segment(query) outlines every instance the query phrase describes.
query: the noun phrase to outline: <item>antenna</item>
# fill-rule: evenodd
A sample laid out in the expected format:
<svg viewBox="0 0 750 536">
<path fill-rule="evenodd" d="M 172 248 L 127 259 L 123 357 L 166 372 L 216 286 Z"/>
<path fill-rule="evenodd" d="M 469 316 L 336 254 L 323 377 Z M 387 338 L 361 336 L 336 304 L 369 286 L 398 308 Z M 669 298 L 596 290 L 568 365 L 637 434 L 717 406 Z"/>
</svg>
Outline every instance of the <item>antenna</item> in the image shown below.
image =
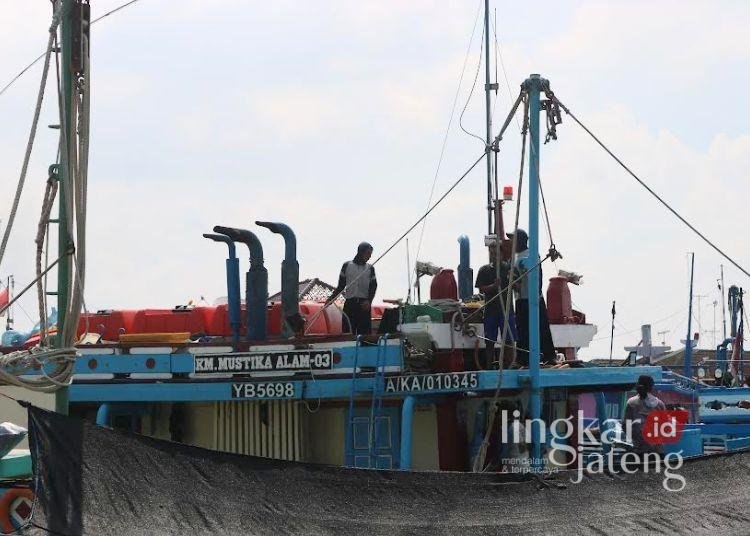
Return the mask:
<svg viewBox="0 0 750 536">
<path fill-rule="evenodd" d="M 719 289 L 721 293 L 722 313 L 722 333 L 723 337 L 722 340 L 726 340 L 727 336 L 726 329 L 726 304 L 724 278 L 723 263 L 720 267 L 720 280 Z"/>
<path fill-rule="evenodd" d="M 658 331 L 657 334 L 661 336 L 662 342 L 661 341 L 662 346 L 665 346 L 666 345 L 665 338 L 666 334 L 670 333 L 670 330 L 665 330 L 663 331 Z"/>
<path fill-rule="evenodd" d="M 409 247 L 409 240 L 410 239 L 406 238 L 406 253 L 407 275 L 407 280 L 408 288 L 406 304 L 411 304 L 411 293 L 412 289 L 411 274 L 410 254 Z"/>
<path fill-rule="evenodd" d="M 697 333 L 705 333 L 702 329 L 701 316 L 702 303 L 702 299 L 709 296 L 705 294 L 696 294 L 692 296 L 697 302 L 696 320 L 698 326 Z"/>
<path fill-rule="evenodd" d="M 616 303 L 614 300 L 612 303 L 611 315 L 612 315 L 611 333 L 610 350 L 609 365 L 612 366 L 613 352 L 613 344 L 615 324 L 616 309 L 615 307 Z"/>
<path fill-rule="evenodd" d="M 712 338 L 712 347 L 715 348 L 716 346 L 716 332 L 717 334 L 716 325 L 716 308 L 718 304 L 718 303 L 717 299 L 712 302 L 713 308 L 713 329 L 711 330 Z"/>
<path fill-rule="evenodd" d="M 486 144 L 489 148 L 492 144 L 492 127 L 491 94 L 493 90 L 497 92 L 499 86 L 497 82 L 491 84 L 490 63 L 490 35 L 489 0 L 485 0 L 484 34 L 485 38 L 485 75 L 486 119 Z M 487 151 L 487 205 L 488 217 L 487 233 L 492 235 L 493 229 L 493 205 L 492 201 L 493 197 L 492 177 L 493 159 L 492 151 Z"/>
<path fill-rule="evenodd" d="M 14 296 L 14 275 L 9 275 L 7 279 L 8 299 L 9 303 L 13 300 Z M 6 324 L 6 330 L 12 330 L 14 326 L 13 308 L 10 306 L 7 311 Z"/>
</svg>

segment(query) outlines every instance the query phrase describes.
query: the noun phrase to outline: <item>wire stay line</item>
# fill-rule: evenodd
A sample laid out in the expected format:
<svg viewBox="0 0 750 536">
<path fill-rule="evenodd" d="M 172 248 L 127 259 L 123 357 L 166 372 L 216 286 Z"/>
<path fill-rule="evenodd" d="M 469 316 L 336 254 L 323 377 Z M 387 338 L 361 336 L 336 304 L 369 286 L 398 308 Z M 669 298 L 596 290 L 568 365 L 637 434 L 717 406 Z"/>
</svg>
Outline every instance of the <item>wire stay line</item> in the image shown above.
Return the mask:
<svg viewBox="0 0 750 536">
<path fill-rule="evenodd" d="M 30 69 L 46 56 L 46 52 L 43 52 L 17 74 L 4 86 L 0 90 L 0 97 L 19 79 Z M 123 4 L 98 17 L 91 21 L 92 25 L 101 20 L 139 1 L 140 0 L 131 0 Z"/>
<path fill-rule="evenodd" d="M 585 125 L 555 96 L 550 96 L 558 105 L 608 154 L 630 175 L 645 189 L 676 217 L 707 244 L 744 274 L 750 278 L 750 273 L 702 233 L 650 187 L 637 175 L 618 157 Z"/>
</svg>

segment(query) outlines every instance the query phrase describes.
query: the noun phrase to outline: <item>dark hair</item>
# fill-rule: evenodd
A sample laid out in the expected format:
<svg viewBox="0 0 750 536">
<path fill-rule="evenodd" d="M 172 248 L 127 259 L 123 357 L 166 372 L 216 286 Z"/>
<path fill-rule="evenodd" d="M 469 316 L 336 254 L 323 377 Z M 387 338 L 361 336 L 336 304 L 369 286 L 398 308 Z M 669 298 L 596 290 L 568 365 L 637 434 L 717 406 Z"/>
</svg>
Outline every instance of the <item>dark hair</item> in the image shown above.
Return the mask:
<svg viewBox="0 0 750 536">
<path fill-rule="evenodd" d="M 652 377 L 647 375 L 641 375 L 638 379 L 635 388 L 638 394 L 641 399 L 645 399 L 649 392 L 653 389 L 654 381 Z"/>
</svg>

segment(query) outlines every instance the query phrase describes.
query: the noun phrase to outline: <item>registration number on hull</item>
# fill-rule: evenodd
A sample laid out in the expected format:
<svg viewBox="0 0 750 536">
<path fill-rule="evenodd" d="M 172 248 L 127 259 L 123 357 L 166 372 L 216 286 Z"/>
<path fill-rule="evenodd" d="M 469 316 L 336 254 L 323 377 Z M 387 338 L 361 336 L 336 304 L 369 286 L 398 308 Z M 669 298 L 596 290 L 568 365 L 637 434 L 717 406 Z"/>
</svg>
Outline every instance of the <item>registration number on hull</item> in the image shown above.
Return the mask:
<svg viewBox="0 0 750 536">
<path fill-rule="evenodd" d="M 231 399 L 274 399 L 299 398 L 298 393 L 298 385 L 294 382 L 249 382 L 245 383 L 235 383 L 231 384 Z"/>
<path fill-rule="evenodd" d="M 465 389 L 473 389 L 478 387 L 478 376 L 476 372 L 466 372 L 462 373 L 446 373 L 422 375 L 387 377 L 385 389 L 386 393 L 404 393 L 422 391 L 459 391 Z"/>
</svg>

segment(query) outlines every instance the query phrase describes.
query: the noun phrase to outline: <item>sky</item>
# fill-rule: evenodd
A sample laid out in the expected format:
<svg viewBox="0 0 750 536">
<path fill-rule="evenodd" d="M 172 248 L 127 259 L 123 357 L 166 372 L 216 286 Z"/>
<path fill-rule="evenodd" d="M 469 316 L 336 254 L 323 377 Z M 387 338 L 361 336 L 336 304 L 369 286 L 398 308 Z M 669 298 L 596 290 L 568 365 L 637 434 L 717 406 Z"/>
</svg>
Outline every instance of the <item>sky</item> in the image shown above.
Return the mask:
<svg viewBox="0 0 750 536">
<path fill-rule="evenodd" d="M 483 69 L 472 93 L 480 52 L 480 25 L 474 30 L 478 1 L 197 1 L 141 0 L 92 26 L 92 106 L 86 297 L 87 309 L 170 307 L 203 297 L 210 302 L 225 294 L 223 247 L 200 237 L 217 224 L 253 229 L 263 243 L 272 293 L 279 289 L 282 238 L 254 225 L 255 220 L 284 221 L 296 231 L 301 277 L 317 277 L 335 284 L 340 263 L 352 257 L 360 240 L 372 242 L 376 258 L 425 211 L 449 121 L 444 157 L 434 186 L 437 199 L 483 151 L 482 143 L 463 132 L 458 121 L 471 133 L 484 133 Z M 548 78 L 556 95 L 647 183 L 747 270 L 750 265 L 744 218 L 750 191 L 750 122 L 742 98 L 750 78 L 746 28 L 750 22 L 750 3 L 729 1 L 638 1 L 492 2 L 501 65 L 497 67 L 499 93 L 493 98 L 495 129 L 507 113 L 522 81 L 532 72 Z M 695 237 L 593 143 L 569 118 L 564 117 L 557 140 L 541 147 L 541 174 L 555 245 L 565 258 L 543 268 L 546 277 L 561 269 L 582 273 L 584 285 L 572 289 L 574 303 L 600 331 L 582 357 L 608 357 L 612 300 L 616 301 L 615 357 L 640 340 L 640 326 L 651 322 L 655 340 L 677 347 L 687 332 L 689 252 L 696 252 L 694 332 L 700 319 L 702 348 L 721 340 L 721 300 L 716 283 L 723 263 L 726 283 L 747 286 L 746 276 Z M 454 269 L 458 263 L 458 235 L 469 235 L 474 273 L 486 260 L 485 168 L 480 164 L 428 218 L 417 258 Z M 55 159 L 57 111 L 50 83 L 20 209 L 0 275 L 15 274 L 17 288 L 33 279 L 35 233 L 48 166 Z M 5 224 L 19 174 L 41 72 L 39 63 L 0 97 L 0 218 Z M 50 18 L 49 2 L 0 0 L 0 82 L 2 86 L 45 48 Z M 403 241 L 378 263 L 379 298 L 404 298 L 408 290 L 406 245 Z M 499 167 L 501 184 L 517 185 L 520 150 L 519 128 L 513 123 L 502 144 Z M 18 327 L 29 327 L 36 316 L 35 296 L 27 295 L 15 313 Z M 120 1 L 93 0 L 93 18 L 118 6 Z M 418 252 L 420 226 L 408 236 L 412 261 Z M 529 220 L 524 195 L 520 219 L 524 228 Z M 505 226 L 512 226 L 514 213 L 508 206 Z"/>
</svg>

